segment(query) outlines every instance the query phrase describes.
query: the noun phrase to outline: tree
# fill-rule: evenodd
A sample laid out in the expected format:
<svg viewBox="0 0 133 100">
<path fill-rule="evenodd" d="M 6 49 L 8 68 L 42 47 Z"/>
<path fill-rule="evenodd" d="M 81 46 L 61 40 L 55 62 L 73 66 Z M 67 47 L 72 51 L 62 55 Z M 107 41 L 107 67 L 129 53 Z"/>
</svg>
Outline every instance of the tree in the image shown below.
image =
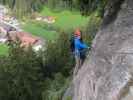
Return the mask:
<svg viewBox="0 0 133 100">
<path fill-rule="evenodd" d="M 27 0 L 29 1 L 25 0 L 1 0 L 0 3 L 7 5 L 12 9 L 13 9 L 13 10 L 18 17 L 21 17 L 27 15 L 29 13 L 40 10 L 41 9 L 43 5 L 45 5 L 53 9 L 56 8 L 58 8 L 58 10 L 63 9 L 70 9 L 72 10 L 73 8 L 79 10 L 80 10 L 83 15 L 87 15 L 91 13 L 97 9 L 99 9 L 100 13 L 103 13 L 105 6 L 108 0 Z"/>
<path fill-rule="evenodd" d="M 70 41 L 69 35 L 63 32 L 61 33 L 60 33 L 59 37 L 56 41 L 52 42 L 49 42 L 47 45 L 47 50 L 45 52 L 45 59 L 44 64 L 45 62 L 44 66 L 45 65 L 44 67 L 48 70 L 47 71 L 46 73 L 51 76 L 51 74 L 58 73 L 56 72 L 61 72 L 64 76 L 68 76 L 70 75 L 73 68 L 74 63 L 73 58 L 73 56 L 70 51 L 70 43 L 69 39 Z"/>
<path fill-rule="evenodd" d="M 0 65 L 1 63 L 0 70 L 0 99 L 5 100 L 41 100 L 41 90 L 42 76 L 41 69 L 38 57 L 31 49 L 27 50 L 24 49 L 19 46 L 18 44 L 14 43 L 10 45 L 11 46 L 8 58 L 0 59 Z"/>
<path fill-rule="evenodd" d="M 92 13 L 94 11 L 98 9 L 100 9 L 100 12 L 103 13 L 101 10 L 103 10 L 105 8 L 105 4 L 106 5 L 108 0 L 73 0 L 73 4 L 76 8 L 80 10 L 83 15 L 88 15 Z"/>
<path fill-rule="evenodd" d="M 40 10 L 41 6 L 43 5 L 43 1 L 41 0 L 27 0 L 29 1 L 25 0 L 4 0 L 0 1 L 0 3 L 1 3 L 5 5 L 8 5 L 13 11 L 17 16 L 18 17 L 22 17 L 28 14 L 28 13 L 32 13 L 31 12 Z"/>
</svg>

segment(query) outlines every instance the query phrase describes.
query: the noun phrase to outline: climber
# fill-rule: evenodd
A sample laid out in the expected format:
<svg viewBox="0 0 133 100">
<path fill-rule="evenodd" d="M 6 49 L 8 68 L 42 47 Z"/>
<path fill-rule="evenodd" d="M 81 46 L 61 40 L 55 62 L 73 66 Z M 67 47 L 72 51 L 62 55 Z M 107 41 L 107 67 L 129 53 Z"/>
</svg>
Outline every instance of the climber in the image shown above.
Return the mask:
<svg viewBox="0 0 133 100">
<path fill-rule="evenodd" d="M 81 67 L 86 57 L 86 53 L 87 49 L 91 48 L 85 44 L 82 39 L 82 38 L 81 34 L 82 36 L 80 29 L 76 29 L 74 33 L 74 52 L 76 64 L 76 66 L 74 70 L 74 75 L 76 75 L 76 72 L 77 74 L 79 68 Z"/>
</svg>

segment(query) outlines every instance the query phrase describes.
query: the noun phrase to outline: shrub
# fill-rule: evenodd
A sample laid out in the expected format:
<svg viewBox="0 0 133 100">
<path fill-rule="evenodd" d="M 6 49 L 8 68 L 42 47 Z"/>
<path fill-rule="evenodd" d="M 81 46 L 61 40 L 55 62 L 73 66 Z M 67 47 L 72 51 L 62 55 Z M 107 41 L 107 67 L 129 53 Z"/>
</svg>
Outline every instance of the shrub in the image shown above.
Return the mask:
<svg viewBox="0 0 133 100">
<path fill-rule="evenodd" d="M 44 88 L 42 94 L 43 100 L 61 100 L 64 92 L 65 92 L 66 89 L 68 85 L 69 81 L 69 79 L 68 79 L 61 74 L 62 73 L 59 73 L 55 74 L 55 75 L 53 79 L 49 79 L 48 77 L 48 79 L 44 81 Z"/>
<path fill-rule="evenodd" d="M 0 99 L 3 100 L 41 100 L 41 84 L 42 76 L 39 60 L 37 56 L 32 50 L 33 49 L 26 50 L 18 45 L 17 43 L 13 43 L 15 44 L 10 44 L 9 54 L 8 58 L 6 57 L 2 59 L 0 59 L 0 95 Z"/>
<path fill-rule="evenodd" d="M 54 71 L 54 73 L 61 72 L 63 75 L 68 76 L 69 76 L 73 66 L 74 66 L 73 56 L 72 55 L 70 49 L 70 41 L 69 41 L 70 39 L 69 35 L 63 32 L 59 35 L 59 38 L 55 41 L 49 41 L 47 45 L 47 50 L 45 52 L 45 65 L 46 69 L 48 69 L 49 70 L 47 74 L 53 73 Z"/>
<path fill-rule="evenodd" d="M 99 28 L 101 23 L 101 18 L 97 16 L 96 16 L 95 12 L 91 17 L 89 23 L 88 21 L 88 25 L 84 28 L 82 28 L 83 33 L 83 37 L 84 41 L 88 43 L 89 44 L 91 44 L 93 39 L 94 39 Z"/>
</svg>

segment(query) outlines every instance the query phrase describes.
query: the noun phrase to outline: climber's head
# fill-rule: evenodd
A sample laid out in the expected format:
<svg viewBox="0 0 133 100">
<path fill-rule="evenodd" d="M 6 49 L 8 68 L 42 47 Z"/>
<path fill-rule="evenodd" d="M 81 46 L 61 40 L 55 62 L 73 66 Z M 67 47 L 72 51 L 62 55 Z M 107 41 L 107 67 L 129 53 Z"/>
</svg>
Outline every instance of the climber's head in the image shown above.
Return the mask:
<svg viewBox="0 0 133 100">
<path fill-rule="evenodd" d="M 77 28 L 74 33 L 74 36 L 77 37 L 81 37 L 81 32 L 79 28 Z"/>
</svg>

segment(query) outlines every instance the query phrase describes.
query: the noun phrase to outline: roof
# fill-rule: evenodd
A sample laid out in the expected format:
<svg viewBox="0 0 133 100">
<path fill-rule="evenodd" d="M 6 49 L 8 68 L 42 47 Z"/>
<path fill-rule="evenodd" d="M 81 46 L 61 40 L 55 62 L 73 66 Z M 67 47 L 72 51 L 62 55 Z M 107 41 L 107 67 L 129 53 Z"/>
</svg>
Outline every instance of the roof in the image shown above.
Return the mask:
<svg viewBox="0 0 133 100">
<path fill-rule="evenodd" d="M 12 32 L 11 31 L 10 36 L 12 40 L 16 40 L 17 38 L 21 41 L 21 45 L 23 46 L 27 46 L 26 47 L 30 45 L 34 45 L 39 39 L 39 38 L 31 35 L 31 34 L 24 32 Z"/>
<path fill-rule="evenodd" d="M 10 26 L 3 23 L 0 23 L 0 27 L 7 31 L 9 31 L 16 30 L 14 28 Z"/>
</svg>

